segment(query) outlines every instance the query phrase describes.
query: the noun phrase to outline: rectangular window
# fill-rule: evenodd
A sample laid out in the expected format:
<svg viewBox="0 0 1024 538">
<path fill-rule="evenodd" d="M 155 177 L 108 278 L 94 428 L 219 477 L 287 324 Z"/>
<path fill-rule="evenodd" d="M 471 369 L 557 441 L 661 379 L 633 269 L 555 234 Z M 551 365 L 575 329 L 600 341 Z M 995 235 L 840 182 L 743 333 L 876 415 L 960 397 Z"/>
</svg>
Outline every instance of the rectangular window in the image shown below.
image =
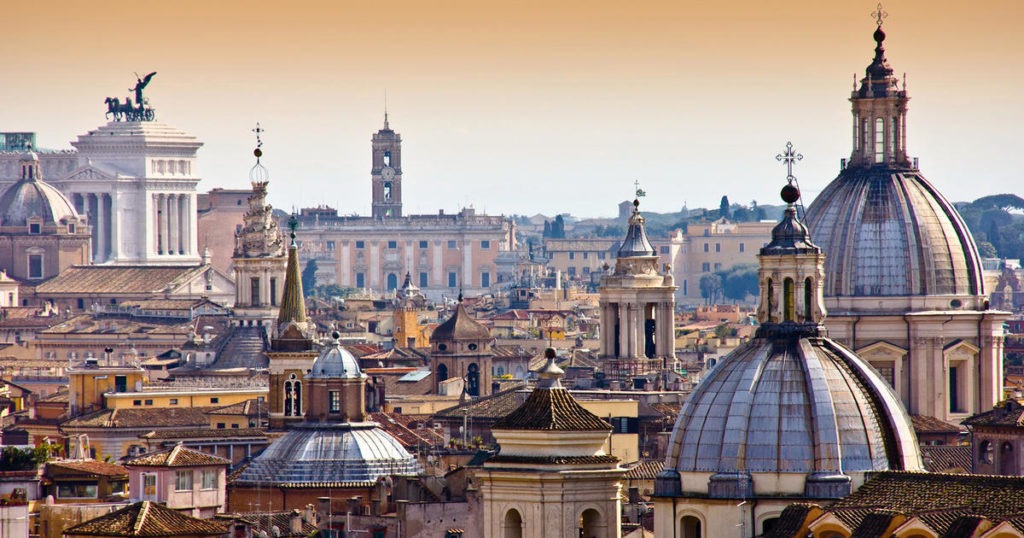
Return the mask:
<svg viewBox="0 0 1024 538">
<path fill-rule="evenodd" d="M 874 163 L 880 163 L 884 162 L 884 122 L 882 118 L 876 118 L 875 125 L 875 156 Z"/>
<path fill-rule="evenodd" d="M 191 491 L 193 488 L 193 471 L 191 470 L 176 471 L 175 491 Z"/>
<path fill-rule="evenodd" d="M 419 275 L 419 287 L 424 288 L 428 286 L 428 273 L 426 272 L 420 272 Z"/>
<path fill-rule="evenodd" d="M 173 398 L 169 399 L 169 405 L 178 405 L 178 399 L 176 398 Z"/>
<path fill-rule="evenodd" d="M 489 249 L 490 247 L 490 241 L 488 240 L 481 240 L 481 249 Z"/>
<path fill-rule="evenodd" d="M 335 250 L 336 246 L 336 242 L 332 240 L 328 240 L 326 243 L 326 248 L 331 251 Z"/>
<path fill-rule="evenodd" d="M 574 260 L 575 256 L 575 253 L 573 252 L 568 252 L 568 259 L 570 260 Z"/>
<path fill-rule="evenodd" d="M 57 488 L 57 497 L 62 499 L 81 498 L 98 498 L 98 486 L 95 484 L 73 484 L 59 484 Z"/>
<path fill-rule="evenodd" d="M 447 248 L 452 249 L 458 248 L 457 247 L 457 242 L 454 240 L 448 240 L 447 243 Z"/>
<path fill-rule="evenodd" d="M 587 252 L 583 252 L 582 254 L 582 258 L 585 260 L 588 259 L 588 254 Z"/>
<path fill-rule="evenodd" d="M 260 305 L 260 279 L 255 277 L 250 279 L 250 288 L 251 298 L 250 303 L 253 305 Z"/>
<path fill-rule="evenodd" d="M 157 474 L 143 474 L 143 481 L 144 495 L 151 496 L 156 495 L 157 483 Z"/>
<path fill-rule="evenodd" d="M 218 404 L 219 402 L 219 397 L 211 397 L 210 399 L 210 403 L 213 404 Z"/>
<path fill-rule="evenodd" d="M 35 235 L 37 235 L 41 233 L 41 224 L 39 223 L 30 223 L 29 228 L 29 233 Z"/>
<path fill-rule="evenodd" d="M 356 274 L 356 287 L 359 288 L 364 288 L 365 286 L 365 274 L 361 272 L 357 273 Z"/>
<path fill-rule="evenodd" d="M 449 272 L 448 275 L 448 287 L 453 288 L 457 286 L 457 276 L 456 272 Z"/>
<path fill-rule="evenodd" d="M 142 400 L 133 400 L 133 406 L 141 406 L 142 404 Z"/>
<path fill-rule="evenodd" d="M 714 266 L 714 270 L 716 271 L 720 271 L 722 266 L 722 264 L 720 263 L 715 263 Z"/>
<path fill-rule="evenodd" d="M 277 306 L 277 292 L 276 277 L 270 277 L 270 302 L 272 306 Z"/>
<path fill-rule="evenodd" d="M 147 399 L 144 401 L 144 405 L 148 406 L 152 406 L 153 404 L 153 400 L 151 399 Z"/>
<path fill-rule="evenodd" d="M 576 267 L 574 266 L 569 266 L 567 269 L 567 273 L 570 277 L 574 277 L 576 274 Z"/>
<path fill-rule="evenodd" d="M 339 391 L 333 390 L 329 392 L 329 413 L 341 413 L 341 392 Z"/>
<path fill-rule="evenodd" d="M 702 272 L 709 272 L 710 270 L 710 263 L 706 262 L 705 262 L 703 263 L 702 264 Z"/>
<path fill-rule="evenodd" d="M 600 252 L 598 255 L 598 259 L 602 260 L 606 259 L 606 253 L 604 252 Z"/>
<path fill-rule="evenodd" d="M 216 425 L 216 429 L 226 429 L 226 424 L 224 423 L 217 423 Z"/>
<path fill-rule="evenodd" d="M 31 279 L 39 279 L 43 278 L 43 254 L 32 254 L 28 256 L 28 277 Z"/>
<path fill-rule="evenodd" d="M 745 245 L 744 243 L 740 243 L 739 246 L 739 252 L 741 253 L 745 252 Z"/>
<path fill-rule="evenodd" d="M 721 252 L 721 245 L 720 243 L 716 243 L 715 246 L 715 252 Z"/>
<path fill-rule="evenodd" d="M 582 269 L 582 273 L 583 275 L 587 275 L 589 274 L 591 270 L 590 267 L 583 267 Z"/>
<path fill-rule="evenodd" d="M 667 246 L 661 246 L 660 249 L 660 254 L 666 255 L 669 254 L 669 247 Z"/>
<path fill-rule="evenodd" d="M 115 375 L 115 392 L 127 392 L 127 376 L 121 375 Z"/>
<path fill-rule="evenodd" d="M 420 242 L 419 240 L 419 248 L 422 249 L 427 249 L 428 247 L 428 241 L 421 240 Z"/>
<path fill-rule="evenodd" d="M 366 248 L 365 247 L 365 242 L 362 240 L 359 240 L 355 241 L 355 248 L 360 249 Z"/>
<path fill-rule="evenodd" d="M 709 253 L 710 249 L 709 243 L 704 243 L 703 246 L 703 251 L 707 253 L 708 251 Z"/>
<path fill-rule="evenodd" d="M 217 478 L 218 472 L 214 470 L 203 470 L 201 476 L 201 489 L 206 490 L 210 490 L 218 488 L 218 482 Z"/>
<path fill-rule="evenodd" d="M 481 286 L 486 288 L 490 286 L 490 273 L 488 272 L 482 272 L 481 275 Z"/>
<path fill-rule="evenodd" d="M 391 240 L 387 242 L 387 248 L 390 249 L 396 249 L 397 247 L 397 241 Z"/>
</svg>

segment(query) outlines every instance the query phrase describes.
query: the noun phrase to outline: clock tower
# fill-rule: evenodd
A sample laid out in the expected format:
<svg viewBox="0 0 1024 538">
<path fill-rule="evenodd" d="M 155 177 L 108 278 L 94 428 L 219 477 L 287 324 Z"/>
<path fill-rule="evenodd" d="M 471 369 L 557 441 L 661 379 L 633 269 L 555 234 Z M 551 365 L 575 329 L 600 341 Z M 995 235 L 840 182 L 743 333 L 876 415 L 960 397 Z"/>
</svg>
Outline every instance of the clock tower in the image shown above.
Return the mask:
<svg viewBox="0 0 1024 538">
<path fill-rule="evenodd" d="M 394 218 L 402 216 L 401 181 L 402 177 L 401 160 L 401 135 L 390 129 L 386 111 L 383 128 L 372 136 L 372 217 L 377 218 Z"/>
</svg>

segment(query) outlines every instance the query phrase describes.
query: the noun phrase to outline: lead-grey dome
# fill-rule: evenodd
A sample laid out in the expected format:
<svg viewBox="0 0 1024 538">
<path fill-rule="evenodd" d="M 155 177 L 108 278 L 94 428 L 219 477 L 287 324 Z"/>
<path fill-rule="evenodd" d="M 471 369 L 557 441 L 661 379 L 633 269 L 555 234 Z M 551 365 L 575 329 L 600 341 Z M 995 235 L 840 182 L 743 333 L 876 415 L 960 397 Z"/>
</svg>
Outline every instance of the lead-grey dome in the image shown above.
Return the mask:
<svg viewBox="0 0 1024 538">
<path fill-rule="evenodd" d="M 33 152 L 28 152 L 21 157 L 22 179 L 8 188 L 0 197 L 0 226 L 27 226 L 28 219 L 34 217 L 42 218 L 44 226 L 57 224 L 63 221 L 72 220 L 76 221 L 80 218 L 70 201 L 59 190 L 45 182 L 39 176 L 39 157 Z"/>
<path fill-rule="evenodd" d="M 982 271 L 977 249 L 968 228 L 952 205 L 916 170 L 886 166 L 858 167 L 846 168 L 809 206 L 806 217 L 814 242 L 826 253 L 824 295 L 829 297 L 922 296 L 926 295 L 965 296 L 983 296 Z"/>
<path fill-rule="evenodd" d="M 731 353 L 704 378 L 685 402 L 671 439 L 667 470 L 679 472 L 746 473 L 769 472 L 838 475 L 853 472 L 921 469 L 920 453 L 910 419 L 893 391 L 874 369 L 838 343 L 823 337 L 798 338 L 762 334 Z M 787 332 L 792 324 L 766 324 L 762 330 Z"/>
<path fill-rule="evenodd" d="M 281 438 L 272 444 L 250 463 L 236 479 L 235 483 L 267 484 L 362 483 L 372 482 L 384 476 L 416 474 L 421 470 L 414 457 L 408 453 L 396 439 L 371 422 L 334 425 L 318 424 L 298 424 Z"/>
<path fill-rule="evenodd" d="M 341 346 L 338 339 L 338 333 L 335 333 L 332 343 L 324 348 L 313 364 L 310 372 L 307 377 L 315 379 L 333 379 L 360 378 L 362 374 L 358 362 L 354 355 Z"/>
</svg>

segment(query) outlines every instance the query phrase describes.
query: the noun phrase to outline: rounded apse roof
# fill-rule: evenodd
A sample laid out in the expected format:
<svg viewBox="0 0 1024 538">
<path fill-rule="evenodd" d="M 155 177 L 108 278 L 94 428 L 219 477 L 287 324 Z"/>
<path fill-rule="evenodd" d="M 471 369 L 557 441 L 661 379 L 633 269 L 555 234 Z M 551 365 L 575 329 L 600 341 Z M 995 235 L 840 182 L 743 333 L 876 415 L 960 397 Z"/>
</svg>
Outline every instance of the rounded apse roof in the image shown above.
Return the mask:
<svg viewBox="0 0 1024 538">
<path fill-rule="evenodd" d="M 417 474 L 420 469 L 414 457 L 408 453 L 396 439 L 378 427 L 375 422 L 334 425 L 311 424 L 295 426 L 253 460 L 237 478 L 237 482 L 267 484 L 363 483 L 372 482 L 383 476 Z"/>
<path fill-rule="evenodd" d="M 829 184 L 807 209 L 806 219 L 814 242 L 826 253 L 824 291 L 825 297 L 879 297 L 939 295 L 978 296 L 983 294 L 981 263 L 971 234 L 960 216 L 949 202 L 916 170 L 882 167 L 849 167 Z"/>
<path fill-rule="evenodd" d="M 894 392 L 876 371 L 847 349 L 829 339 L 817 337 L 798 339 L 756 338 L 732 352 L 706 376 L 686 401 L 670 442 L 667 470 L 679 472 L 748 473 L 765 472 L 788 473 L 841 473 L 892 470 L 917 470 L 921 468 L 920 452 L 911 422 Z"/>
<path fill-rule="evenodd" d="M 335 331 L 332 343 L 324 348 L 315 360 L 307 377 L 315 379 L 334 379 L 357 378 L 363 377 L 358 362 L 353 354 L 341 347 L 338 339 L 340 335 Z"/>
</svg>

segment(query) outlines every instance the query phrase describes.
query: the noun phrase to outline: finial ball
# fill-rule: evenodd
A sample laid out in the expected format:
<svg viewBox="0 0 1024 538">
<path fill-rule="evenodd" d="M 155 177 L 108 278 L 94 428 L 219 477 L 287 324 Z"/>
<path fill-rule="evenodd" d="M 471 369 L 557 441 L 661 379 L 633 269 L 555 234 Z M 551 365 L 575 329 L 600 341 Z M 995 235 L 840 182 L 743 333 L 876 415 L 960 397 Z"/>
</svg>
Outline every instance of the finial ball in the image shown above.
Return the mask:
<svg viewBox="0 0 1024 538">
<path fill-rule="evenodd" d="M 256 148 L 253 152 L 254 156 L 258 158 L 262 157 L 263 153 L 261 149 L 260 148 Z"/>
<path fill-rule="evenodd" d="M 877 28 L 873 35 L 874 40 L 878 43 L 880 43 L 884 41 L 886 37 L 886 35 L 883 30 L 879 27 L 880 28 Z"/>
<path fill-rule="evenodd" d="M 544 355 L 546 359 L 550 359 L 555 358 L 556 354 L 556 351 L 552 348 L 546 348 L 544 354 Z"/>
<path fill-rule="evenodd" d="M 799 189 L 795 186 L 791 184 L 787 184 L 787 185 L 783 187 L 780 194 L 782 199 L 788 204 L 792 204 L 796 202 L 800 197 L 800 193 Z"/>
<path fill-rule="evenodd" d="M 341 332 L 334 330 L 331 335 L 334 340 L 339 340 L 341 336 Z"/>
<path fill-rule="evenodd" d="M 635 198 L 633 202 L 633 206 L 636 208 L 638 208 L 640 203 L 638 198 Z"/>
</svg>

